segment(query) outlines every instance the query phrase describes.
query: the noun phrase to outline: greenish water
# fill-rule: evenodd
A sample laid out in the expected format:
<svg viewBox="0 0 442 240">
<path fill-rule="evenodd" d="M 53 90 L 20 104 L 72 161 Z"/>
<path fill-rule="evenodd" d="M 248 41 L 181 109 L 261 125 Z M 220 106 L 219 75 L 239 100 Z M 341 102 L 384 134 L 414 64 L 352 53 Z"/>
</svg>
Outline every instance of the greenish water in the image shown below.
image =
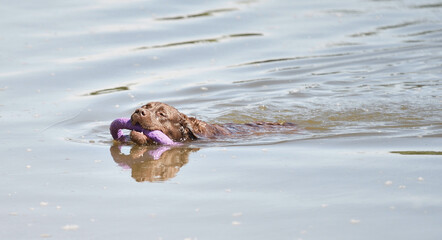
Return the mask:
<svg viewBox="0 0 442 240">
<path fill-rule="evenodd" d="M 441 239 L 440 221 L 442 214 L 442 164 L 440 154 L 442 150 L 442 4 L 437 1 L 240 1 L 223 2 L 179 1 L 96 1 L 66 2 L 44 1 L 8 1 L 0 5 L 0 133 L 1 159 L 0 164 L 1 239 L 325 239 Z M 293 134 L 283 132 L 198 141 L 176 148 L 118 146 L 113 143 L 108 129 L 111 121 L 120 117 L 128 117 L 136 108 L 150 101 L 161 101 L 172 105 L 184 113 L 212 123 L 244 123 L 260 121 L 297 123 L 299 130 Z"/>
<path fill-rule="evenodd" d="M 442 155 L 442 152 L 428 151 L 392 151 L 392 153 L 395 153 L 405 155 Z"/>
</svg>

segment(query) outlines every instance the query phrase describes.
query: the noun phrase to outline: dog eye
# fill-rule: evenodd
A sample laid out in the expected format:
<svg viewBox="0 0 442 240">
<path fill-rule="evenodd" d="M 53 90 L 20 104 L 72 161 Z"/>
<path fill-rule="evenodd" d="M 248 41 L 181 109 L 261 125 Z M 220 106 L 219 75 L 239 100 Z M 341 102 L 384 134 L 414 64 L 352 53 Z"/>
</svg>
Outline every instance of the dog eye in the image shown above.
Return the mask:
<svg viewBox="0 0 442 240">
<path fill-rule="evenodd" d="M 163 117 L 166 117 L 166 114 L 162 112 L 159 112 L 158 114 Z"/>
</svg>

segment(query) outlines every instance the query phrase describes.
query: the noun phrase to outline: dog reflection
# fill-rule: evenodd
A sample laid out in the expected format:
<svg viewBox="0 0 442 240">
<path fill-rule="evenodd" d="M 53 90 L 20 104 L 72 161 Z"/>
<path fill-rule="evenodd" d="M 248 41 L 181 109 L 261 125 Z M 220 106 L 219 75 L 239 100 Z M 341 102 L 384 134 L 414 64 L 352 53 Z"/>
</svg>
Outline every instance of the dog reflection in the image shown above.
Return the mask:
<svg viewBox="0 0 442 240">
<path fill-rule="evenodd" d="M 138 182 L 148 181 L 151 182 L 164 181 L 175 177 L 181 167 L 185 165 L 189 160 L 189 156 L 191 152 L 195 152 L 199 150 L 199 148 L 187 148 L 163 146 L 135 146 L 131 148 L 129 156 L 121 152 L 121 145 L 115 145 L 110 148 L 111 154 L 115 162 L 124 168 L 132 168 L 132 177 Z"/>
</svg>

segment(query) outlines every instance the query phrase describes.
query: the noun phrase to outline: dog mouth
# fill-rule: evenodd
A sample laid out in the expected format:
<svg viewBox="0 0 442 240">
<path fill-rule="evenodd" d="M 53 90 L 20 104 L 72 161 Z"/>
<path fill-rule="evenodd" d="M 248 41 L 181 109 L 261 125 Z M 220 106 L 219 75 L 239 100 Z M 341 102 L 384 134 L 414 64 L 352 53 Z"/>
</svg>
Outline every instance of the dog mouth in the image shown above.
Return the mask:
<svg viewBox="0 0 442 240">
<path fill-rule="evenodd" d="M 131 117 L 131 124 L 134 126 L 138 125 L 136 124 L 140 125 L 142 124 L 139 124 L 139 120 L 137 116 L 133 116 L 135 115 L 134 113 Z"/>
<path fill-rule="evenodd" d="M 146 125 L 146 121 L 142 121 L 144 120 L 138 114 L 134 113 L 131 117 L 131 124 L 134 126 L 140 126 L 144 129 L 150 131 L 158 130 L 160 129 L 156 129 L 151 126 L 150 127 L 147 123 Z"/>
<path fill-rule="evenodd" d="M 133 126 L 137 126 L 137 125 L 142 127 L 144 129 L 149 130 L 151 129 L 146 128 L 146 125 L 145 127 L 142 120 L 141 122 L 140 116 L 139 116 L 135 114 L 134 113 L 131 117 L 131 123 Z"/>
</svg>

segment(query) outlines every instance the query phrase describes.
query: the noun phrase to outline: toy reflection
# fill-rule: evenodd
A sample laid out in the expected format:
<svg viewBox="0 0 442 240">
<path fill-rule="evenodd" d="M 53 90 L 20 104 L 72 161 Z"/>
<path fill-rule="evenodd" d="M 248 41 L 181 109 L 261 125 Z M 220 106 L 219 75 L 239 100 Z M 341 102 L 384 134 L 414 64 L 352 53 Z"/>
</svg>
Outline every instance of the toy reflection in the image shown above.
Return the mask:
<svg viewBox="0 0 442 240">
<path fill-rule="evenodd" d="M 198 151 L 199 148 L 176 147 L 164 146 L 133 146 L 130 151 L 130 154 L 125 154 L 121 152 L 121 145 L 113 145 L 110 149 L 111 154 L 115 162 L 124 168 L 130 168 L 132 171 L 132 177 L 138 182 L 142 182 L 147 181 L 152 182 L 165 181 L 176 176 L 181 167 L 188 163 L 190 153 Z"/>
</svg>

